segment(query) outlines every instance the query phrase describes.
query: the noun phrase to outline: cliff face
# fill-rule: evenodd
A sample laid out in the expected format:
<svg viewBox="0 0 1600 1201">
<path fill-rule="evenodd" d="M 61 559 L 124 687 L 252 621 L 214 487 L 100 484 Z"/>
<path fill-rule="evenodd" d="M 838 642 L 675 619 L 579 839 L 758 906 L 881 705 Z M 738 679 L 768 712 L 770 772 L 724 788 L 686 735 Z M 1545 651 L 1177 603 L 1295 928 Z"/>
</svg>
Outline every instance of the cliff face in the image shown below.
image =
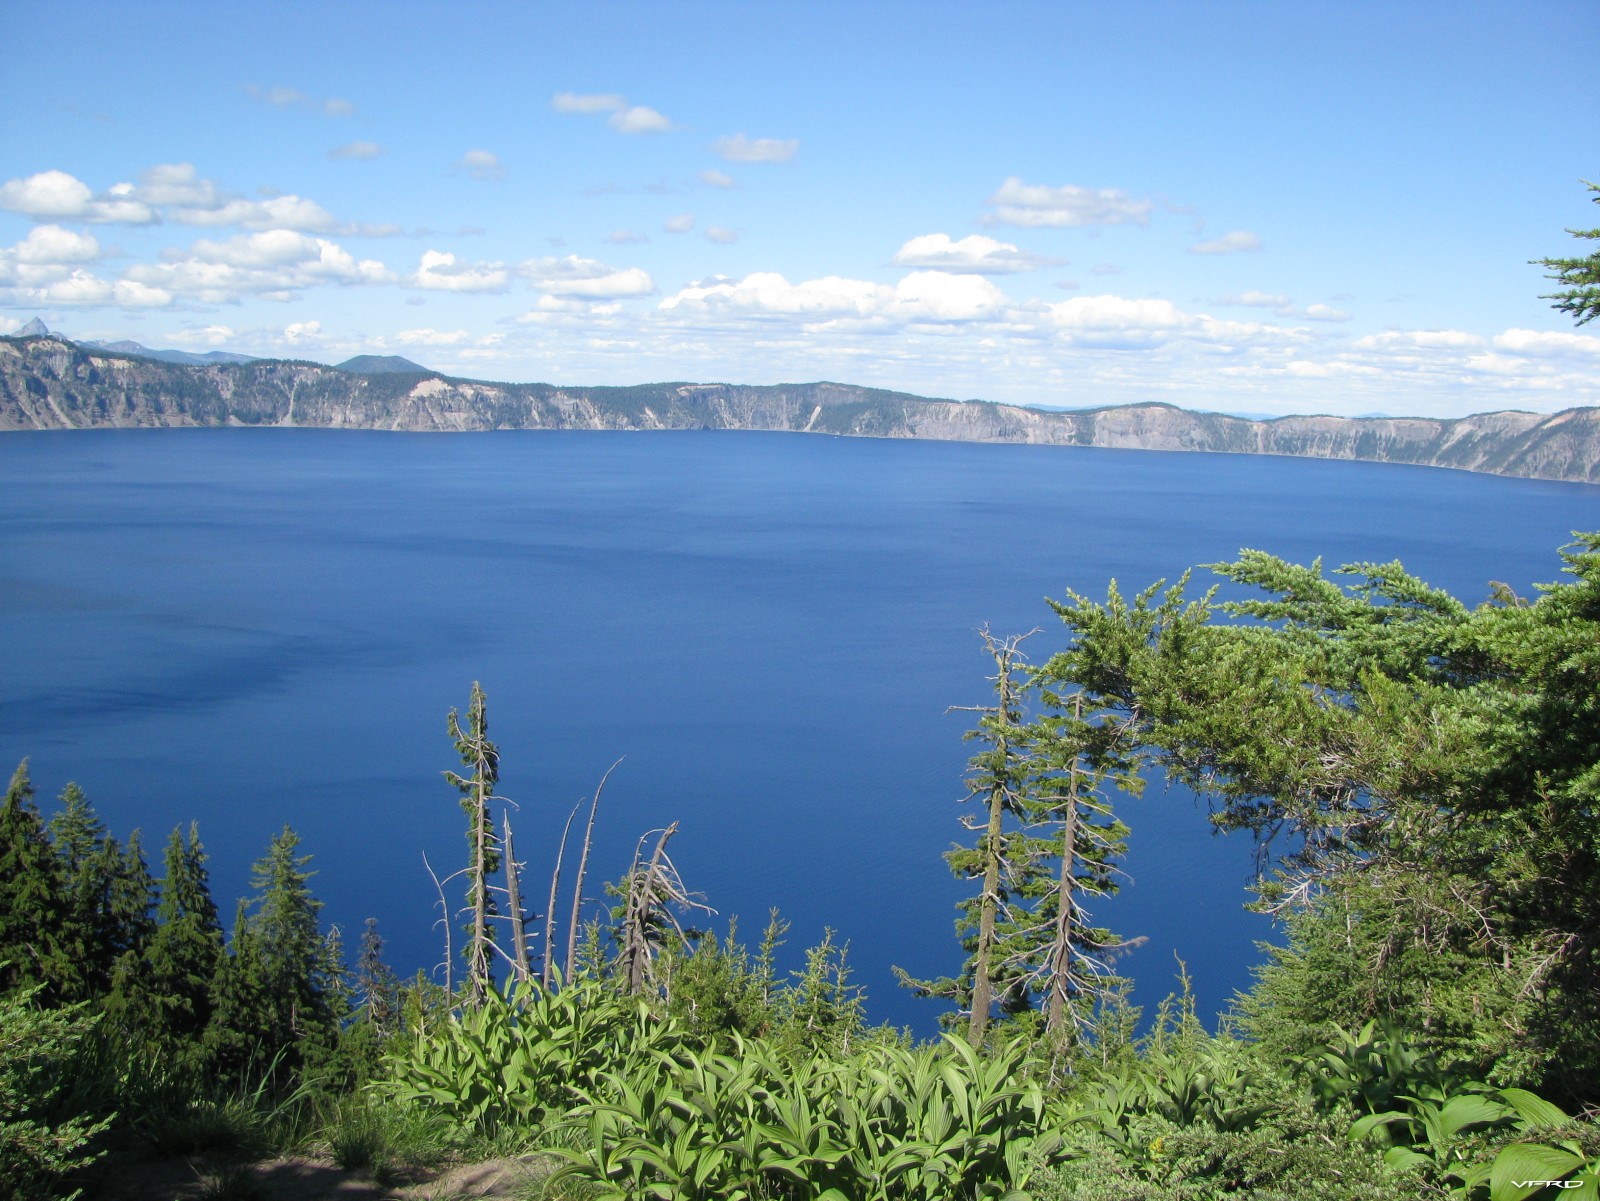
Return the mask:
<svg viewBox="0 0 1600 1201">
<path fill-rule="evenodd" d="M 1296 417 L 1257 421 L 1151 404 L 1056 412 L 983 402 L 956 402 L 831 383 L 765 386 L 669 383 L 623 387 L 559 388 L 542 384 L 499 384 L 445 378 L 433 373 L 356 373 L 309 363 L 276 360 L 184 365 L 87 348 L 54 336 L 0 338 L 0 430 L 120 427 L 227 426 L 295 426 L 423 431 L 474 431 L 504 429 L 744 429 L 967 441 L 1073 445 L 1152 450 L 1272 454 L 1445 466 L 1507 475 L 1600 483 L 1600 408 L 1578 408 L 1549 416 L 1502 411 L 1459 419 Z"/>
</svg>

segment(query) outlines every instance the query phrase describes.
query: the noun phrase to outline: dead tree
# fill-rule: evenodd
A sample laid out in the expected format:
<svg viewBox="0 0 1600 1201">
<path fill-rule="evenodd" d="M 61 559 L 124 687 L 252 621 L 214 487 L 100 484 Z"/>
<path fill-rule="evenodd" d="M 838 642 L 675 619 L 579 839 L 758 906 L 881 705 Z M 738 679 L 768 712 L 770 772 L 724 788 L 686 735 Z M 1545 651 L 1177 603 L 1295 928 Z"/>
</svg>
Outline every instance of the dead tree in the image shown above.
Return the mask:
<svg viewBox="0 0 1600 1201">
<path fill-rule="evenodd" d="M 578 868 L 569 923 L 565 962 L 565 978 L 570 981 L 575 971 L 579 925 L 583 900 L 583 891 L 598 807 L 605 786 L 611 774 L 622 761 L 620 757 L 605 773 L 594 794 L 589 813 Z"/>
<path fill-rule="evenodd" d="M 481 1004 L 492 983 L 493 930 L 490 919 L 496 915 L 489 879 L 501 868 L 501 853 L 490 810 L 498 777 L 499 756 L 496 747 L 487 737 L 486 699 L 479 683 L 474 682 L 464 731 L 455 708 L 448 713 L 447 729 L 469 774 L 445 771 L 446 780 L 462 794 L 461 805 L 468 818 L 469 863 L 467 904 L 472 914 L 468 943 L 464 950 L 468 968 L 468 993 L 471 1004 Z"/>
<path fill-rule="evenodd" d="M 655 959 L 669 931 L 685 938 L 685 932 L 673 910 L 691 908 L 714 912 L 707 906 L 692 899 L 665 848 L 679 827 L 675 822 L 660 832 L 648 863 L 641 864 L 642 851 L 651 831 L 642 837 L 637 845 L 633 863 L 621 887 L 622 913 L 618 971 L 626 979 L 629 994 L 640 995 L 656 983 L 654 968 Z"/>
</svg>

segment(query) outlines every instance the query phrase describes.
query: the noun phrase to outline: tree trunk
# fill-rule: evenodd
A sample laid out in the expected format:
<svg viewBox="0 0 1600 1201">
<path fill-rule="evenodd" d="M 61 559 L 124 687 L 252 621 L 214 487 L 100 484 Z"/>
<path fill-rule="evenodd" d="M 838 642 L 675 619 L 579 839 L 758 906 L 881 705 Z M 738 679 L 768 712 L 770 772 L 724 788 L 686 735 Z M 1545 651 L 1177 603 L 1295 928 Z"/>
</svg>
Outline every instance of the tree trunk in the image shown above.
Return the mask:
<svg viewBox="0 0 1600 1201">
<path fill-rule="evenodd" d="M 1048 961 L 1048 1001 L 1046 1031 L 1053 1034 L 1060 1034 L 1067 1027 L 1071 997 L 1073 941 L 1075 923 L 1075 869 L 1077 854 L 1076 844 L 1078 815 L 1078 767 L 1074 756 L 1069 776 L 1068 807 L 1064 815 L 1061 860 L 1055 929 Z M 1081 699 L 1075 708 L 1081 714 Z"/>
<path fill-rule="evenodd" d="M 531 976 L 525 928 L 525 917 L 520 900 L 520 867 L 515 857 L 508 813 L 503 818 L 503 839 L 507 878 L 507 886 L 513 946 L 513 954 L 518 981 L 527 981 Z"/>
</svg>

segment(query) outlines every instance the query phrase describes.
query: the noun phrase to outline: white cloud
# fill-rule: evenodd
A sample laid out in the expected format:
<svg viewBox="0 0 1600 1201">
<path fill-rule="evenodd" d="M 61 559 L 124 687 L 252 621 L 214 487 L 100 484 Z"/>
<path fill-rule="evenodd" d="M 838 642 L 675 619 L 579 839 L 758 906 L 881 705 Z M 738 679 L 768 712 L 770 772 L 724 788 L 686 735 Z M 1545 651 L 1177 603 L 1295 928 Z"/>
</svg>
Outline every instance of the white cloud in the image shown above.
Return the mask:
<svg viewBox="0 0 1600 1201">
<path fill-rule="evenodd" d="M 1315 321 L 1332 322 L 1342 322 L 1350 320 L 1351 316 L 1348 312 L 1320 303 L 1315 303 L 1306 307 L 1302 314 L 1307 319 Z"/>
<path fill-rule="evenodd" d="M 1259 251 L 1262 247 L 1259 235 L 1246 231 L 1234 231 L 1217 238 L 1201 242 L 1189 247 L 1190 253 L 1207 254 L 1224 254 Z"/>
<path fill-rule="evenodd" d="M 705 232 L 706 238 L 713 243 L 722 244 L 731 244 L 737 242 L 740 236 L 738 231 L 730 228 L 714 225 L 707 228 Z"/>
<path fill-rule="evenodd" d="M 667 117 L 655 110 L 645 106 L 632 106 L 613 113 L 608 121 L 612 128 L 621 133 L 630 135 L 653 134 L 667 132 L 673 128 L 673 124 Z"/>
<path fill-rule="evenodd" d="M 97 197 L 87 185 L 70 174 L 57 170 L 47 170 L 22 179 L 13 179 L 0 186 L 0 208 L 20 213 L 37 219 L 56 220 L 64 219 L 98 223 L 150 224 L 160 219 L 152 208 L 133 197 L 134 188 L 129 184 L 118 184 Z"/>
<path fill-rule="evenodd" d="M 1009 302 L 991 282 L 977 277 L 926 271 L 910 273 L 894 286 L 833 276 L 792 284 L 778 273 L 753 273 L 738 281 L 719 279 L 688 286 L 659 303 L 660 312 L 755 317 L 775 316 L 798 317 L 812 322 L 850 318 L 887 320 L 892 323 L 910 321 L 956 322 L 976 319 L 999 311 Z"/>
<path fill-rule="evenodd" d="M 1377 334 L 1367 335 L 1355 340 L 1351 345 L 1358 350 L 1381 350 L 1386 351 L 1420 349 L 1469 349 L 1485 346 L 1485 340 L 1479 335 L 1457 330 L 1433 330 L 1405 331 L 1389 330 Z"/>
<path fill-rule="evenodd" d="M 393 336 L 395 342 L 408 346 L 453 346 L 466 344 L 472 341 L 471 335 L 465 330 L 443 331 L 430 328 L 419 328 L 400 331 Z"/>
<path fill-rule="evenodd" d="M 123 273 L 125 282 L 208 303 L 236 303 L 247 295 L 279 300 L 292 299 L 303 288 L 324 285 L 374 285 L 394 282 L 394 275 L 377 260 L 358 260 L 336 242 L 285 229 L 240 235 L 225 241 L 199 240 L 186 252 L 168 251 L 163 262 L 136 264 Z"/>
<path fill-rule="evenodd" d="M 928 268 L 957 273 L 988 274 L 1005 274 L 1032 270 L 1045 265 L 1053 265 L 1059 262 L 1019 250 L 1016 245 L 999 241 L 980 235 L 971 235 L 955 241 L 945 234 L 937 233 L 912 238 L 903 245 L 892 260 L 898 266 Z"/>
<path fill-rule="evenodd" d="M 176 206 L 198 208 L 215 207 L 229 199 L 212 181 L 201 178 L 192 163 L 180 162 L 153 166 L 140 174 L 139 183 L 133 193 L 135 198 L 153 206 Z"/>
<path fill-rule="evenodd" d="M 284 328 L 283 338 L 292 345 L 309 343 L 319 339 L 321 332 L 320 322 L 312 320 L 310 321 L 291 323 Z"/>
<path fill-rule="evenodd" d="M 505 169 L 498 156 L 488 150 L 474 149 L 466 152 L 455 165 L 456 170 L 460 171 L 475 179 L 485 181 L 495 181 L 504 178 Z"/>
<path fill-rule="evenodd" d="M 995 211 L 983 218 L 985 224 L 1003 224 L 1021 227 L 1080 227 L 1131 224 L 1146 225 L 1153 207 L 1152 201 L 1134 199 L 1119 189 L 1095 189 L 1073 185 L 1055 187 L 1027 184 L 1013 175 L 985 203 Z"/>
<path fill-rule="evenodd" d="M 1090 269 L 1091 274 L 1098 276 L 1114 276 L 1122 273 L 1122 268 L 1115 264 L 1107 262 L 1101 262 L 1093 265 Z"/>
<path fill-rule="evenodd" d="M 568 92 L 561 92 L 552 97 L 551 105 L 557 112 L 588 115 L 620 111 L 626 108 L 626 100 L 622 95 L 614 93 L 588 94 L 579 94 Z"/>
<path fill-rule="evenodd" d="M 697 178 L 702 185 L 723 189 L 730 189 L 738 187 L 734 179 L 721 171 L 711 168 L 700 171 Z"/>
<path fill-rule="evenodd" d="M 284 195 L 261 200 L 227 199 L 202 207 L 176 207 L 169 210 L 171 219 L 181 224 L 204 227 L 236 226 L 252 230 L 291 230 L 303 232 L 334 232 L 338 224 L 330 213 L 314 201 L 294 195 Z"/>
<path fill-rule="evenodd" d="M 695 224 L 695 216 L 691 212 L 670 217 L 663 223 L 663 229 L 670 233 L 686 233 L 692 230 Z"/>
<path fill-rule="evenodd" d="M 605 241 L 617 245 L 624 245 L 648 242 L 650 238 L 646 235 L 626 228 L 619 228 L 606 235 Z"/>
<path fill-rule="evenodd" d="M 337 160 L 369 160 L 379 157 L 384 151 L 383 147 L 375 142 L 358 140 L 336 147 L 328 152 L 328 157 Z"/>
<path fill-rule="evenodd" d="M 1131 299 L 1108 294 L 1094 296 L 1076 297 L 1048 305 L 1050 321 L 1059 328 L 1070 330 L 1116 331 L 1120 332 L 1157 330 L 1168 331 L 1184 327 L 1191 319 L 1169 301 L 1158 299 Z"/>
<path fill-rule="evenodd" d="M 619 133 L 630 135 L 642 135 L 663 133 L 674 129 L 673 121 L 658 111 L 645 105 L 629 105 L 625 97 L 618 93 L 585 94 L 562 92 L 552 97 L 551 106 L 557 112 L 582 115 L 597 115 L 609 113 L 608 124 Z"/>
<path fill-rule="evenodd" d="M 783 163 L 791 161 L 799 150 L 799 139 L 750 138 L 742 132 L 730 137 L 719 138 L 712 146 L 713 152 L 726 161 L 742 163 Z"/>
<path fill-rule="evenodd" d="M 1575 353 L 1582 355 L 1600 357 L 1600 337 L 1564 331 L 1535 331 L 1519 328 L 1511 328 L 1493 338 L 1493 345 L 1499 349 L 1523 356 L 1541 356 Z"/>
<path fill-rule="evenodd" d="M 76 232 L 51 224 L 34 227 L 23 240 L 7 250 L 0 250 L 0 264 L 14 263 L 20 266 L 46 268 L 58 265 L 91 262 L 100 256 L 100 246 L 93 236 Z"/>
<path fill-rule="evenodd" d="M 895 311 L 901 314 L 939 321 L 968 321 L 997 312 L 1009 304 L 1008 298 L 991 281 L 972 275 L 955 275 L 940 271 L 918 271 L 905 276 L 895 288 Z"/>
<path fill-rule="evenodd" d="M 618 269 L 598 261 L 570 255 L 559 258 L 547 258 L 527 261 L 518 270 L 531 280 L 535 287 L 554 296 L 601 298 L 614 298 L 647 295 L 656 290 L 650 275 L 641 268 Z"/>
<path fill-rule="evenodd" d="M 404 281 L 411 286 L 424 289 L 459 293 L 504 292 L 510 284 L 510 270 L 500 262 L 474 263 L 458 260 L 454 254 L 430 249 L 423 254 L 417 271 Z"/>
</svg>

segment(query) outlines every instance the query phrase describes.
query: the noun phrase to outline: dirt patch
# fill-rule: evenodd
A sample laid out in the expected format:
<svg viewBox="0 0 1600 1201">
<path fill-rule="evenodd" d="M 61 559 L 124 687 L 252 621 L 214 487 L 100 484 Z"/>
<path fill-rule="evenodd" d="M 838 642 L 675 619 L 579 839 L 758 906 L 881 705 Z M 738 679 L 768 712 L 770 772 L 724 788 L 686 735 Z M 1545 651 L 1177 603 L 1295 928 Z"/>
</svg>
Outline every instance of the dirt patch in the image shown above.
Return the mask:
<svg viewBox="0 0 1600 1201">
<path fill-rule="evenodd" d="M 200 1201 L 209 1195 L 247 1201 L 522 1201 L 553 1169 L 552 1163 L 540 1157 L 495 1160 L 420 1173 L 385 1186 L 363 1173 L 341 1169 L 330 1160 L 296 1156 L 242 1165 L 213 1162 L 200 1158 L 106 1163 L 84 1185 L 84 1201 Z"/>
</svg>

